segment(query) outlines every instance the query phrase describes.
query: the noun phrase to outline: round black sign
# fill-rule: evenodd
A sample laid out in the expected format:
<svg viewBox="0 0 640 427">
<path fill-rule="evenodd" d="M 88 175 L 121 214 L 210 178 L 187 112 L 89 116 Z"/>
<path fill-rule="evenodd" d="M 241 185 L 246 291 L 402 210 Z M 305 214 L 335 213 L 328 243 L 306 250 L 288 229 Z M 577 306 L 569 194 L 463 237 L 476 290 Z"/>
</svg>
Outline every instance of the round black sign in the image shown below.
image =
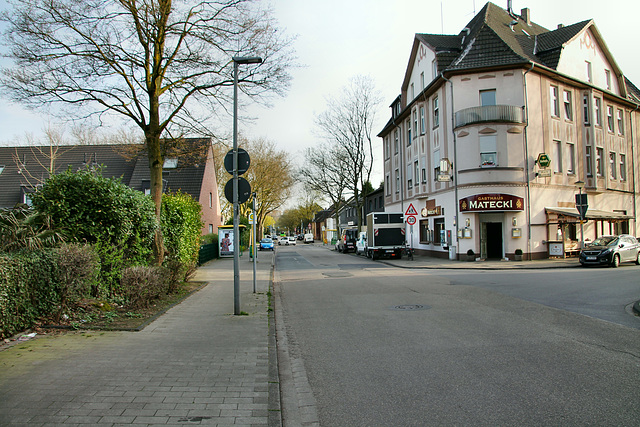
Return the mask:
<svg viewBox="0 0 640 427">
<path fill-rule="evenodd" d="M 238 177 L 238 203 L 243 203 L 247 201 L 251 195 L 251 188 L 249 182 L 245 179 L 241 177 Z M 225 185 L 224 192 L 225 196 L 230 203 L 233 203 L 233 177 Z"/>
<path fill-rule="evenodd" d="M 247 152 L 243 148 L 238 148 L 238 175 L 244 174 L 248 169 L 250 165 L 250 158 Z M 224 166 L 226 170 L 229 174 L 233 174 L 233 150 L 230 150 L 226 155 L 224 159 Z"/>
</svg>

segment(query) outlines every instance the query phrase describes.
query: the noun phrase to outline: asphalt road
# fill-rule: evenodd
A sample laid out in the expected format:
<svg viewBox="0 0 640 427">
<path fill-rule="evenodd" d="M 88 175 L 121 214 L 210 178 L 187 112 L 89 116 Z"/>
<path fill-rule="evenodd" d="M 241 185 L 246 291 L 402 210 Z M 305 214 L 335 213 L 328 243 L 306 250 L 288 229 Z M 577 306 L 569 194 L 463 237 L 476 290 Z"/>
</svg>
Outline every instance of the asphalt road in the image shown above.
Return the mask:
<svg viewBox="0 0 640 427">
<path fill-rule="evenodd" d="M 284 425 L 291 426 L 315 421 L 324 426 L 537 425 L 636 425 L 640 415 L 638 387 L 640 380 L 640 330 L 547 306 L 476 285 L 470 286 L 464 276 L 445 277 L 438 271 L 397 269 L 359 257 L 347 256 L 315 246 L 277 248 L 275 283 L 276 293 L 276 326 L 279 330 L 279 350 L 282 354 L 281 379 Z M 508 282 L 508 276 L 495 281 L 489 272 L 482 281 L 495 287 Z M 522 284 L 520 273 L 512 273 L 512 284 Z M 549 277 L 541 276 L 535 283 L 549 283 Z"/>
</svg>

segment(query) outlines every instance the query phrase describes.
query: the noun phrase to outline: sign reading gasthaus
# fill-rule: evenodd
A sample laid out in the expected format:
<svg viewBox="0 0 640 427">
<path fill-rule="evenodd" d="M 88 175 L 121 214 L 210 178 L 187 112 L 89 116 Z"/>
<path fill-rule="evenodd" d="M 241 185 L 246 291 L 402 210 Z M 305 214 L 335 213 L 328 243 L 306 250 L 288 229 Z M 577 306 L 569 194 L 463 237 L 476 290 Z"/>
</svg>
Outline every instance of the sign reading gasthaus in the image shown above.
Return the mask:
<svg viewBox="0 0 640 427">
<path fill-rule="evenodd" d="M 484 212 L 491 211 L 524 211 L 524 202 L 523 198 L 517 196 L 506 194 L 480 194 L 460 199 L 459 204 L 459 208 L 460 212 L 469 212 L 480 211 Z"/>
</svg>

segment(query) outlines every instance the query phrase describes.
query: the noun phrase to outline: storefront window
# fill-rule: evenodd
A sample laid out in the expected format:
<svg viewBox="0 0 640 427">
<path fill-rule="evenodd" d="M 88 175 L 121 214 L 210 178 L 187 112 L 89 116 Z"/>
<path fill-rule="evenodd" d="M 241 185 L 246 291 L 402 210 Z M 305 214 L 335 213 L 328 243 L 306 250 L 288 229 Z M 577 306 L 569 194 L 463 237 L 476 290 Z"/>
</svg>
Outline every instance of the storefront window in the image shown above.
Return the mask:
<svg viewBox="0 0 640 427">
<path fill-rule="evenodd" d="M 447 241 L 442 239 L 442 232 L 444 229 L 444 218 L 438 218 L 434 220 L 434 230 L 433 243 L 437 245 L 444 245 Z"/>
<path fill-rule="evenodd" d="M 431 235 L 429 227 L 429 221 L 425 219 L 426 220 L 420 220 L 420 243 L 431 243 L 432 237 L 431 239 Z"/>
</svg>

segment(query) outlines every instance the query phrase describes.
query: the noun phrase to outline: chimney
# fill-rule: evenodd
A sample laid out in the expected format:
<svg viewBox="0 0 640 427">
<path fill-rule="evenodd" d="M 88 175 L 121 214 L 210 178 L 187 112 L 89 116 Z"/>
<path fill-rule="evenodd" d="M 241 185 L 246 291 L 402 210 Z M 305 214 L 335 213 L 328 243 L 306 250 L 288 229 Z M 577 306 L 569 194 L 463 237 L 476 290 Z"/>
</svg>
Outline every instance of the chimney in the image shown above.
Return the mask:
<svg viewBox="0 0 640 427">
<path fill-rule="evenodd" d="M 557 30 L 558 29 L 564 28 L 564 24 L 558 24 L 557 26 Z"/>
<path fill-rule="evenodd" d="M 531 24 L 530 17 L 530 9 L 528 8 L 525 8 L 521 9 L 521 18 L 525 21 L 527 25 L 529 25 Z"/>
</svg>

